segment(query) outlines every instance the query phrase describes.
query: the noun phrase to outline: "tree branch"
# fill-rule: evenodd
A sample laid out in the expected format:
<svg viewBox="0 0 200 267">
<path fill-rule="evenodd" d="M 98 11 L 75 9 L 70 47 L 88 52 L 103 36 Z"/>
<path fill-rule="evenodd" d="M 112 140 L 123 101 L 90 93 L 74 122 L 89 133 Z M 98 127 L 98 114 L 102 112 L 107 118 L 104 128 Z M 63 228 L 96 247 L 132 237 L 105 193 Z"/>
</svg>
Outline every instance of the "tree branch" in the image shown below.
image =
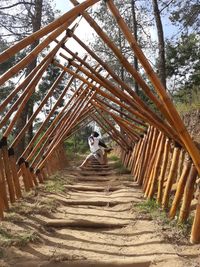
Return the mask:
<svg viewBox="0 0 200 267">
<path fill-rule="evenodd" d="M 17 3 L 16 3 L 10 6 L 0 7 L 0 10 L 9 9 L 19 5 L 24 4 L 34 5 L 34 3 L 24 2 L 19 2 Z"/>
<path fill-rule="evenodd" d="M 161 14 L 163 10 L 164 10 L 175 0 L 171 0 L 166 4 L 165 5 L 160 11 L 160 15 Z"/>
</svg>

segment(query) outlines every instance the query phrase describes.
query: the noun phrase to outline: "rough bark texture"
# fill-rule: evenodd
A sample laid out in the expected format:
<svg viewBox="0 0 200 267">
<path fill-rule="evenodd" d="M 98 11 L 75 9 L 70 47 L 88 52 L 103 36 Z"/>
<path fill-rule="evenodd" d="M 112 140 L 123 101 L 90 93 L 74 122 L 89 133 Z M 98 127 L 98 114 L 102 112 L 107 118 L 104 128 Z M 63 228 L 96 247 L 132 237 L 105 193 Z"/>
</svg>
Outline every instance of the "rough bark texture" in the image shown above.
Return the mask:
<svg viewBox="0 0 200 267">
<path fill-rule="evenodd" d="M 136 40 L 137 42 L 138 38 L 137 27 L 137 22 L 135 8 L 135 0 L 133 0 L 131 1 L 132 9 L 133 25 L 133 33 Z M 137 71 L 138 71 L 138 60 L 136 56 L 134 56 L 134 66 Z M 135 91 L 138 95 L 139 93 L 139 88 L 137 82 L 135 82 Z"/>
<path fill-rule="evenodd" d="M 152 0 L 153 6 L 154 15 L 156 23 L 158 39 L 158 54 L 159 52 L 158 61 L 158 73 L 162 83 L 166 89 L 166 75 L 165 58 L 165 46 L 163 29 L 160 13 L 157 0 Z"/>
<path fill-rule="evenodd" d="M 30 118 L 33 113 L 34 99 L 32 98 L 34 97 L 30 98 L 26 105 L 17 122 L 16 129 L 16 137 L 26 123 L 26 121 Z M 33 15 L 30 10 L 29 12 L 29 16 L 31 19 L 33 32 L 35 32 L 41 28 L 42 10 L 43 4 L 43 0 L 35 0 L 35 12 Z M 16 150 L 17 152 L 17 156 L 19 157 L 25 149 L 26 141 L 28 142 L 32 139 L 33 135 L 33 125 L 31 125 L 28 130 L 27 137 L 27 141 L 24 137 L 19 144 Z M 26 75 L 26 76 L 36 67 L 37 63 L 37 58 L 36 58 L 27 66 Z M 31 46 L 31 51 L 39 44 L 39 40 L 36 40 Z"/>
</svg>

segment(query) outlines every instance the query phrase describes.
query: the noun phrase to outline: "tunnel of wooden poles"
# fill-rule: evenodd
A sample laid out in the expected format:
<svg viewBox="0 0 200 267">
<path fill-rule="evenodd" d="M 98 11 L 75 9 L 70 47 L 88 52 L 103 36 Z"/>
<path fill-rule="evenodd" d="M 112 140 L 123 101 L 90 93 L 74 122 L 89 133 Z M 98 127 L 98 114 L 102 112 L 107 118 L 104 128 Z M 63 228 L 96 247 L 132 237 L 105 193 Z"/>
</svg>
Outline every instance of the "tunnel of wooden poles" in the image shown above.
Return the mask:
<svg viewBox="0 0 200 267">
<path fill-rule="evenodd" d="M 45 181 L 50 176 L 65 167 L 68 161 L 64 142 L 78 131 L 93 122 L 103 129 L 116 144 L 114 152 L 120 157 L 123 165 L 131 171 L 132 179 L 140 185 L 144 192 L 144 197 L 148 199 L 155 199 L 161 209 L 165 210 L 171 220 L 176 219 L 180 223 L 185 223 L 191 214 L 193 218 L 190 242 L 195 243 L 200 243 L 200 196 L 199 192 L 200 158 L 200 152 L 185 127 L 173 103 L 159 79 L 112 0 L 106 0 L 106 5 L 116 22 L 142 67 L 149 80 L 148 84 L 140 74 L 86 10 L 100 0 L 87 0 L 80 4 L 77 0 L 70 0 L 75 7 L 56 20 L 7 49 L 0 54 L 0 63 L 5 62 L 37 40 L 42 40 L 29 54 L 12 67 L 0 77 L 0 85 L 3 85 L 24 69 L 49 46 L 51 47 L 32 72 L 27 75 L 22 82 L 17 84 L 13 90 L 0 105 L 1 118 L 0 125 L 2 137 L 0 141 L 0 218 L 4 219 L 4 213 L 9 211 L 10 206 L 27 192 Z M 153 111 L 135 92 L 133 88 L 122 80 L 115 72 L 112 67 L 87 46 L 76 34 L 77 25 L 76 18 L 81 15 L 85 19 L 130 75 L 149 100 L 154 103 L 157 110 Z M 47 69 L 52 64 L 60 68 L 61 72 L 22 129 L 15 138 L 13 133 L 17 122 L 27 103 L 33 94 Z M 25 136 L 29 128 L 37 119 L 38 115 L 63 79 L 66 74 L 68 77 L 67 83 L 49 112 L 46 116 L 23 152 L 19 155 L 17 148 L 20 142 Z M 84 50 L 86 55 L 82 57 L 77 53 L 73 52 L 67 44 L 71 38 Z M 59 105 L 68 94 L 71 96 L 61 109 Z M 76 90 L 72 90 L 72 85 L 76 79 L 80 82 Z M 61 63 L 56 60 L 58 55 L 62 59 Z M 149 87 L 150 82 L 155 91 Z M 55 119 L 51 120 L 53 114 Z"/>
</svg>

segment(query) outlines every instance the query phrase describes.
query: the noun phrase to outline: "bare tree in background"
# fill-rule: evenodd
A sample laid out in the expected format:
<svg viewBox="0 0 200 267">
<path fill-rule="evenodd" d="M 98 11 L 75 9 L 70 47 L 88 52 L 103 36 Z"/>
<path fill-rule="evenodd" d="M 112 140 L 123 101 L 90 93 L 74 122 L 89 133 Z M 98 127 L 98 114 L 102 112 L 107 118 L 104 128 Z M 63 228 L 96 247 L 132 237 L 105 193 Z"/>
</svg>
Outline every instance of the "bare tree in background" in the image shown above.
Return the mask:
<svg viewBox="0 0 200 267">
<path fill-rule="evenodd" d="M 138 25 L 136 17 L 136 8 L 135 6 L 136 0 L 131 0 L 132 13 L 133 21 L 133 33 L 136 40 L 137 42 L 138 40 Z M 134 56 L 134 66 L 137 71 L 138 71 L 138 60 L 136 56 Z M 135 91 L 138 95 L 139 94 L 139 90 L 137 82 L 135 80 Z"/>
<path fill-rule="evenodd" d="M 160 13 L 157 0 L 152 0 L 154 15 L 156 24 L 158 39 L 158 68 L 159 76 L 164 87 L 166 88 L 166 76 L 165 51 L 165 45 L 163 29 Z"/>
</svg>

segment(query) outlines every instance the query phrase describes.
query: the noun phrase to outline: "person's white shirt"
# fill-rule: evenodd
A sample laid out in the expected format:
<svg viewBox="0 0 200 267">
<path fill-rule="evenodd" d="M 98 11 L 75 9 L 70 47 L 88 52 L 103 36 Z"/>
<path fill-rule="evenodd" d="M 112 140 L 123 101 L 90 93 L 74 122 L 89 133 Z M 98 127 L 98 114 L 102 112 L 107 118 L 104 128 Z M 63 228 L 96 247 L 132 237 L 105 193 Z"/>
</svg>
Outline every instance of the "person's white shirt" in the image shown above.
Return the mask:
<svg viewBox="0 0 200 267">
<path fill-rule="evenodd" d="M 91 136 L 88 138 L 88 142 L 90 147 L 90 151 L 93 153 L 94 153 L 98 150 L 100 149 L 99 144 L 99 139 L 100 138 Z"/>
</svg>

